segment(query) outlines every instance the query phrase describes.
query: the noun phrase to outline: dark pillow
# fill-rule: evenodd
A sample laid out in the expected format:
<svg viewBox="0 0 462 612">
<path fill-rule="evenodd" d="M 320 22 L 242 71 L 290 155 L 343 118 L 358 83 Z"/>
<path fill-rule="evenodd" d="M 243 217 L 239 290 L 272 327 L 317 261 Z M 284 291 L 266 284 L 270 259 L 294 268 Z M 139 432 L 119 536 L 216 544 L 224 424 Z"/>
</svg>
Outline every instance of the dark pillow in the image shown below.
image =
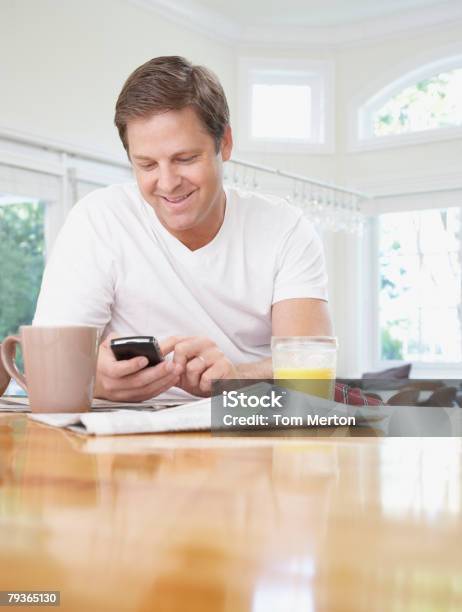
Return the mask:
<svg viewBox="0 0 462 612">
<path fill-rule="evenodd" d="M 410 377 L 410 373 L 412 365 L 411 363 L 404 365 L 387 369 L 382 371 L 376 372 L 367 372 L 362 374 L 362 379 L 384 379 L 386 380 L 407 379 Z"/>
</svg>

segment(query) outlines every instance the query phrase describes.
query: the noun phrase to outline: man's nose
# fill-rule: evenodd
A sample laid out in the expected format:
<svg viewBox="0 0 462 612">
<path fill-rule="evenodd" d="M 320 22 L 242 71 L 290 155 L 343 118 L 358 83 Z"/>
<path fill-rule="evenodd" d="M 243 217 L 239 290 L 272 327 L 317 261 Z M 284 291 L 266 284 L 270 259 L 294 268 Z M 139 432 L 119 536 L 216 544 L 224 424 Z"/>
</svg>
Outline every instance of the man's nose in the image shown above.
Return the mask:
<svg viewBox="0 0 462 612">
<path fill-rule="evenodd" d="M 182 179 L 175 168 L 169 165 L 170 166 L 159 167 L 159 171 L 157 185 L 157 190 L 161 195 L 165 195 L 173 193 L 180 184 Z"/>
</svg>

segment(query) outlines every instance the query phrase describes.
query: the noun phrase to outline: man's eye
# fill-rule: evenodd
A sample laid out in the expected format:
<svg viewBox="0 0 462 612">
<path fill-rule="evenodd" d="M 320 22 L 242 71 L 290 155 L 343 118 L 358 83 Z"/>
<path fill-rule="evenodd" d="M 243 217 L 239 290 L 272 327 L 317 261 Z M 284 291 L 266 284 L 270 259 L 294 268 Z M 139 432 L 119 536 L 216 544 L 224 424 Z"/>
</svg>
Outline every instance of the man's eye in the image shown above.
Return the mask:
<svg viewBox="0 0 462 612">
<path fill-rule="evenodd" d="M 185 158 L 178 158 L 178 161 L 181 163 L 186 163 L 191 162 L 197 158 L 197 155 L 196 155 Z"/>
<path fill-rule="evenodd" d="M 150 170 L 154 168 L 154 164 L 148 164 L 146 165 L 141 165 L 141 168 L 144 170 Z"/>
</svg>

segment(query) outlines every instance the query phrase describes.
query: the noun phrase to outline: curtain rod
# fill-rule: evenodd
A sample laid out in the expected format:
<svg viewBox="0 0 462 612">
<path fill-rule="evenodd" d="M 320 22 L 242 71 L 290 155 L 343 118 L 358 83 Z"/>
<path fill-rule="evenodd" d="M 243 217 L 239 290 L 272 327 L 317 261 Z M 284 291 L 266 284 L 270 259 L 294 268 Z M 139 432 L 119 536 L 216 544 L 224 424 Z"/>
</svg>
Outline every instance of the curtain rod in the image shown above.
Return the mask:
<svg viewBox="0 0 462 612">
<path fill-rule="evenodd" d="M 337 186 L 333 184 L 324 182 L 301 175 L 291 173 L 274 168 L 244 161 L 233 158 L 229 163 L 235 163 L 255 170 L 272 174 L 278 176 L 295 180 L 300 182 L 304 182 L 318 186 L 327 189 L 331 189 L 333 190 L 362 198 L 369 199 L 371 196 L 345 187 Z"/>
<path fill-rule="evenodd" d="M 94 151 L 62 142 L 28 134 L 18 131 L 5 128 L 0 126 L 0 139 L 6 140 L 20 144 L 30 145 L 60 154 L 65 153 L 71 156 L 77 156 L 82 159 L 110 165 L 126 169 L 131 169 L 129 162 L 102 152 Z M 270 167 L 232 158 L 229 163 L 249 168 L 258 171 L 314 185 L 326 189 L 332 189 L 344 193 L 362 198 L 369 198 L 368 195 L 346 188 L 327 183 L 301 175 L 291 173 Z"/>
</svg>

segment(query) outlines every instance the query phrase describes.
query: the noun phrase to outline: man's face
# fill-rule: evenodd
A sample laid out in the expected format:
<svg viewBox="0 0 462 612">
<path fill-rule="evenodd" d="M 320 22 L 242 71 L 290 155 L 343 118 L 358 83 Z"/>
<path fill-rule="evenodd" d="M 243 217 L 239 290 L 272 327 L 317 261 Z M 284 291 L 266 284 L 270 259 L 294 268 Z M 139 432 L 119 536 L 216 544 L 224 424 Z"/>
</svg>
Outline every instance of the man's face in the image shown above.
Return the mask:
<svg viewBox="0 0 462 612">
<path fill-rule="evenodd" d="M 132 120 L 127 124 L 127 139 L 130 158 L 132 162 L 137 182 L 144 199 L 153 207 L 160 221 L 168 231 L 190 247 L 194 247 L 196 242 L 205 243 L 212 239 L 221 225 L 224 207 L 224 196 L 222 182 L 222 162 L 229 159 L 232 147 L 231 131 L 228 127 L 217 154 L 214 139 L 206 130 L 192 106 L 178 111 L 174 110 L 144 118 Z"/>
</svg>

